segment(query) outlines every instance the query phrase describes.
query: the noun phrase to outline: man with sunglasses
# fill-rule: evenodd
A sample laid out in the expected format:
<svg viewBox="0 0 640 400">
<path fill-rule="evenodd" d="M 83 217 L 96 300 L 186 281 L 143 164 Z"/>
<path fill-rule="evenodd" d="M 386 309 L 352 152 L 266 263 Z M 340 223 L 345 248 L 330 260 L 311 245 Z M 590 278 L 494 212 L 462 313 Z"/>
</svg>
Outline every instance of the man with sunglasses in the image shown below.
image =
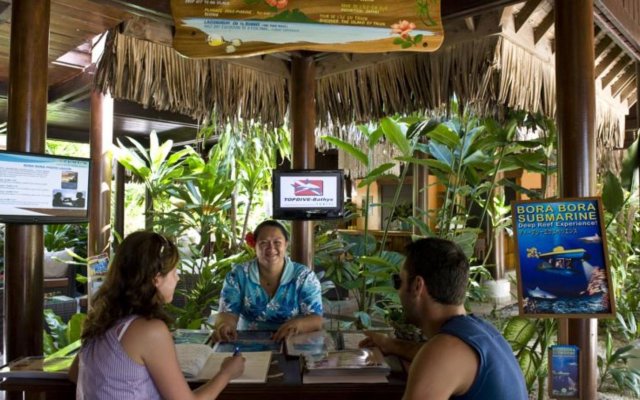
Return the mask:
<svg viewBox="0 0 640 400">
<path fill-rule="evenodd" d="M 393 354 L 412 360 L 404 396 L 404 400 L 423 399 L 527 400 L 528 396 L 524 378 L 510 346 L 498 331 L 489 323 L 472 315 L 467 315 L 464 306 L 469 270 L 468 260 L 460 248 L 451 241 L 435 238 L 429 238 L 416 241 L 407 246 L 407 257 L 399 276 L 394 279 L 407 321 L 417 325 L 429 339 L 424 345 L 390 338 L 382 334 L 367 333 L 368 338 L 359 344 L 363 347 L 378 346 L 384 353 Z"/>
</svg>

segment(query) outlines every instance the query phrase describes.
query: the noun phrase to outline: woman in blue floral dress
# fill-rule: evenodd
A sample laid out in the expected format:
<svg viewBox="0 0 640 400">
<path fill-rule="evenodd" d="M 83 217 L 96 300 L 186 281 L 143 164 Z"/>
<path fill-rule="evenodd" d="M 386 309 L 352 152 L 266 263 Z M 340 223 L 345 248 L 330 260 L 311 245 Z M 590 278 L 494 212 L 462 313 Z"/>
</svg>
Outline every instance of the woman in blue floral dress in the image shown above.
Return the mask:
<svg viewBox="0 0 640 400">
<path fill-rule="evenodd" d="M 276 220 L 267 220 L 258 225 L 253 233 L 255 243 L 256 259 L 234 267 L 226 276 L 220 298 L 219 311 L 216 320 L 214 336 L 215 341 L 230 341 L 237 338 L 237 330 L 274 330 L 273 340 L 281 340 L 290 335 L 318 330 L 322 328 L 322 304 L 320 283 L 313 271 L 306 266 L 291 260 L 286 254 L 289 238 L 288 231 Z"/>
</svg>

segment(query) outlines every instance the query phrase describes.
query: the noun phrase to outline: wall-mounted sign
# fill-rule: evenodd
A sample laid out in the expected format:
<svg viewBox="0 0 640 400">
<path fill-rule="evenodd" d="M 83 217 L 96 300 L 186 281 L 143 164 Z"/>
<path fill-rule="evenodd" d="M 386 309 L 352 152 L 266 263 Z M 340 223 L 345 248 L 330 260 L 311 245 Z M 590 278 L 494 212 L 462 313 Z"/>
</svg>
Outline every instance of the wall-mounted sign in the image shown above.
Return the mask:
<svg viewBox="0 0 640 400">
<path fill-rule="evenodd" d="M 512 203 L 513 223 L 516 241 L 519 304 L 521 315 L 540 317 L 546 316 L 553 317 L 563 316 L 606 317 L 615 316 L 614 296 L 606 248 L 605 233 L 603 229 L 603 213 L 600 198 L 578 198 L 572 199 L 538 200 Z"/>
<path fill-rule="evenodd" d="M 185 56 L 195 58 L 248 56 L 283 51 L 306 50 L 313 51 L 367 53 L 401 51 L 414 51 L 429 52 L 437 50 L 443 41 L 443 33 L 440 11 L 440 0 L 214 0 L 171 0 L 171 7 L 176 29 L 173 43 L 176 50 Z"/>
</svg>

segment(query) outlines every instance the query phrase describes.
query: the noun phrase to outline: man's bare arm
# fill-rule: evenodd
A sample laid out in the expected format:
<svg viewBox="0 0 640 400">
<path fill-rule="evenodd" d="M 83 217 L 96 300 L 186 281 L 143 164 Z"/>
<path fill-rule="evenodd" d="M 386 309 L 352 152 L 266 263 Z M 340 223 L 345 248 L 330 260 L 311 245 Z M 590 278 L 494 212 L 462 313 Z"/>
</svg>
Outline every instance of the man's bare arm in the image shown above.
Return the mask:
<svg viewBox="0 0 640 400">
<path fill-rule="evenodd" d="M 365 332 L 366 338 L 359 343 L 359 347 L 377 347 L 385 354 L 390 354 L 399 356 L 399 357 L 409 361 L 413 360 L 413 359 L 424 343 L 402 340 L 389 337 L 385 334 L 374 332 Z"/>
</svg>

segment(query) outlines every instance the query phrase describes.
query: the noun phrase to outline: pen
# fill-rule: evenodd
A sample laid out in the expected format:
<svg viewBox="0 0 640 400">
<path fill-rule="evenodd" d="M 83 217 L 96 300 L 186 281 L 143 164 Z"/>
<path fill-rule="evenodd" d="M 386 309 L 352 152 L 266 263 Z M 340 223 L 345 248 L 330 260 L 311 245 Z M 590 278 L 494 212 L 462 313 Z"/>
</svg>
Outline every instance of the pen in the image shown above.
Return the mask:
<svg viewBox="0 0 640 400">
<path fill-rule="evenodd" d="M 233 354 L 234 357 L 240 355 L 240 348 L 237 346 L 236 346 L 234 351 Z"/>
</svg>

